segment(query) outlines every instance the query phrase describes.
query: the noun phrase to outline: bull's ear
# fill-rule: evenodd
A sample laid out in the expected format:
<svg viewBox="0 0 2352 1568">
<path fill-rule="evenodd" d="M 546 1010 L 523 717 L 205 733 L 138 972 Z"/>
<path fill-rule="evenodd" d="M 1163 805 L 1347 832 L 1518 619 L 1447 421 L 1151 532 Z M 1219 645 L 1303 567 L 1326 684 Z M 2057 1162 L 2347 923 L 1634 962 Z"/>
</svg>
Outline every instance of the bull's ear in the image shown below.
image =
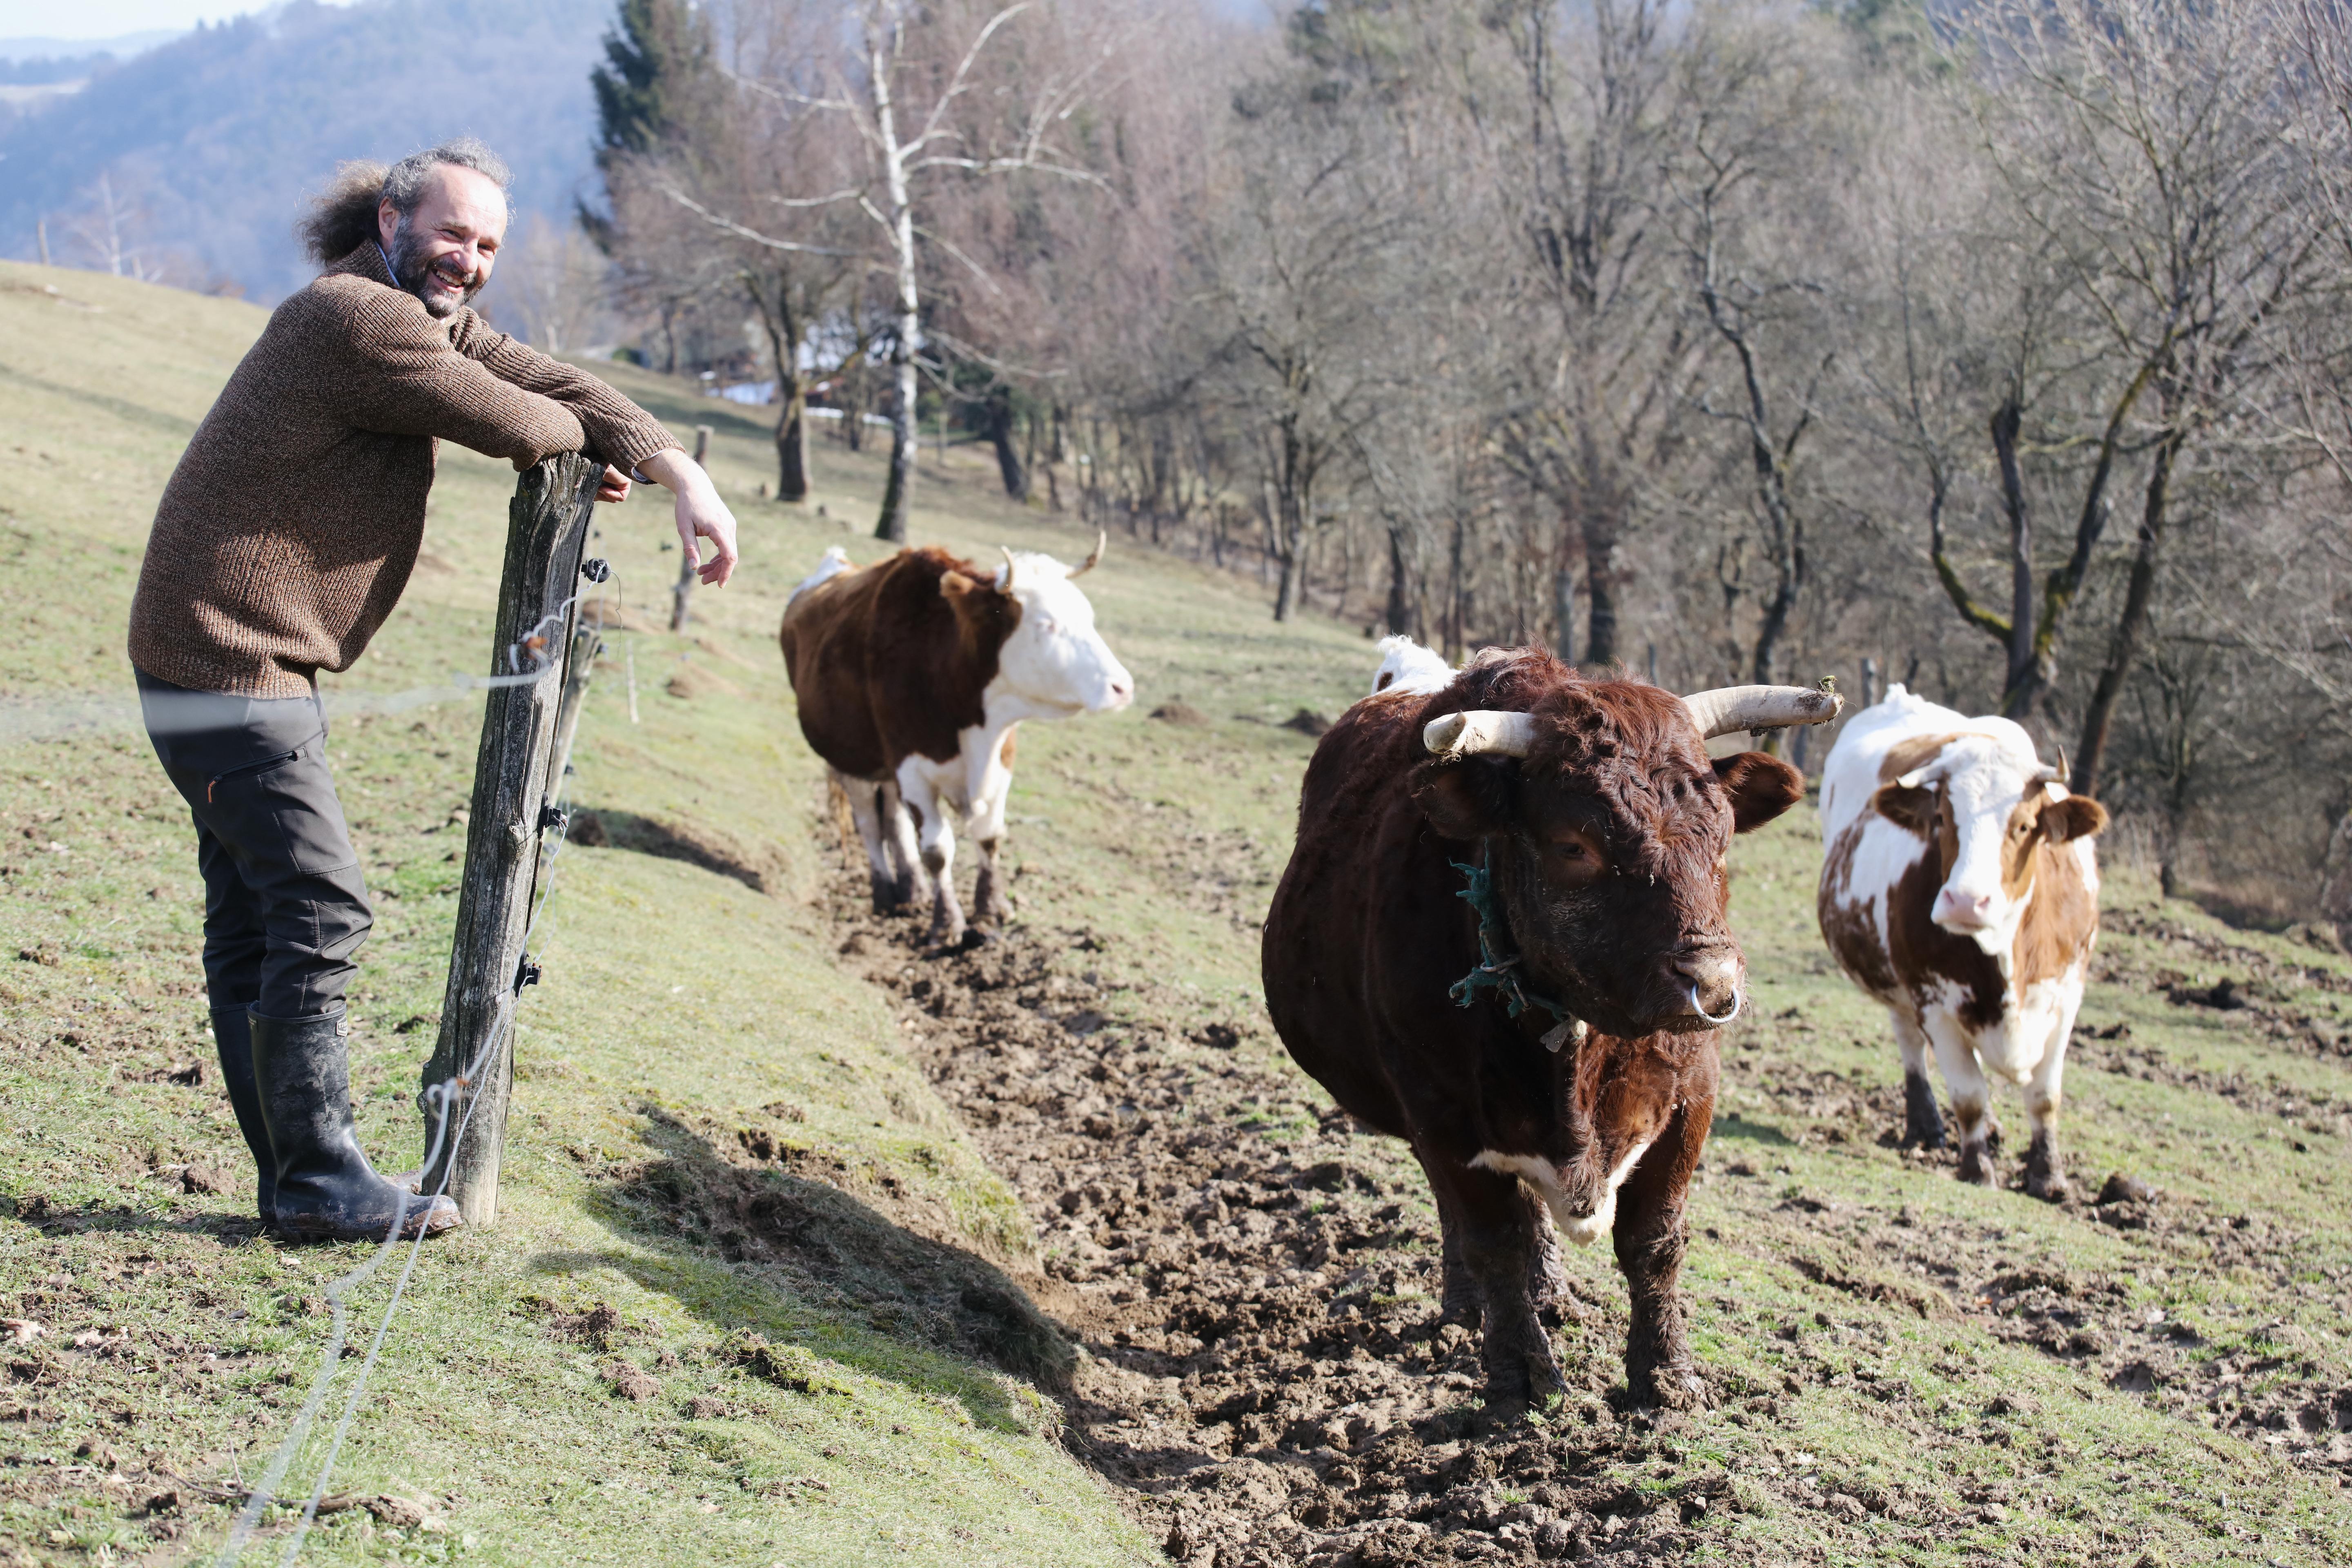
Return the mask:
<svg viewBox="0 0 2352 1568">
<path fill-rule="evenodd" d="M 971 594 L 978 585 L 972 579 L 959 572 L 950 570 L 943 574 L 939 582 L 940 593 L 951 601 L 960 599 Z"/>
<path fill-rule="evenodd" d="M 1733 809 L 1735 832 L 1743 833 L 1770 823 L 1803 796 L 1803 774 L 1790 763 L 1763 752 L 1749 751 L 1717 759 L 1712 765 L 1728 796 Z"/>
<path fill-rule="evenodd" d="M 1513 762 L 1491 757 L 1469 757 L 1454 763 L 1424 762 L 1415 767 L 1408 790 L 1415 805 L 1442 837 L 1467 842 L 1505 831 L 1510 822 Z"/>
<path fill-rule="evenodd" d="M 1883 816 L 1924 837 L 1932 839 L 1937 831 L 1939 806 L 1935 792 L 1926 787 L 1907 786 L 1895 783 L 1881 786 L 1872 796 L 1871 808 Z"/>
<path fill-rule="evenodd" d="M 2093 837 L 2103 831 L 2109 822 L 2109 814 L 2100 803 L 2085 796 L 2071 795 L 2062 799 L 2048 801 L 2040 814 L 2039 822 L 2047 840 L 2055 843 Z"/>
</svg>

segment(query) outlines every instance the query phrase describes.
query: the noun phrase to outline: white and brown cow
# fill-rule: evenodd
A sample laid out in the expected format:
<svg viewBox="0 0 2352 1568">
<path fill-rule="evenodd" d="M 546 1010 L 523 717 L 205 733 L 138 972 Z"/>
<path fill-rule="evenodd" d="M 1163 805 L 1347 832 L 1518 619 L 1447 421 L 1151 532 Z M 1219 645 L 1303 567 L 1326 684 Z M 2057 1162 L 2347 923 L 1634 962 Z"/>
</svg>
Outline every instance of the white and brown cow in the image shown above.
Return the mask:
<svg viewBox="0 0 2352 1568">
<path fill-rule="evenodd" d="M 953 944 L 965 935 L 966 918 L 952 889 L 953 812 L 982 850 L 973 919 L 997 922 L 1009 912 L 998 870 L 1016 724 L 1128 707 L 1135 682 L 1096 629 L 1092 605 L 1072 580 L 1098 563 L 1101 539 L 1076 569 L 1042 554 L 1005 552 L 1004 565 L 992 572 L 936 548 L 909 549 L 865 568 L 855 567 L 836 546 L 793 593 L 779 634 L 804 735 L 844 788 L 867 853 L 877 909 L 897 908 L 919 893 L 917 858 L 933 887 L 929 942 Z"/>
<path fill-rule="evenodd" d="M 1894 686 L 1885 700 L 1852 718 L 1826 762 L 1820 801 L 1825 855 L 1816 907 L 1823 937 L 1847 974 L 1890 1010 L 1906 1074 L 1906 1141 L 1938 1148 L 1946 1136 L 1925 1064 L 1932 1045 L 1958 1122 L 1961 1179 L 1991 1186 L 1999 1130 L 1989 1110 L 1988 1073 L 2023 1086 L 2033 1133 L 2025 1168 L 2028 1192 L 2056 1202 L 2068 1191 L 2057 1139 L 2064 1054 L 2082 998 L 2097 923 L 2098 873 L 2092 838 L 2106 826 L 2107 813 L 2093 799 L 2070 795 L 2019 724 L 1999 717 L 1969 718 Z"/>
</svg>

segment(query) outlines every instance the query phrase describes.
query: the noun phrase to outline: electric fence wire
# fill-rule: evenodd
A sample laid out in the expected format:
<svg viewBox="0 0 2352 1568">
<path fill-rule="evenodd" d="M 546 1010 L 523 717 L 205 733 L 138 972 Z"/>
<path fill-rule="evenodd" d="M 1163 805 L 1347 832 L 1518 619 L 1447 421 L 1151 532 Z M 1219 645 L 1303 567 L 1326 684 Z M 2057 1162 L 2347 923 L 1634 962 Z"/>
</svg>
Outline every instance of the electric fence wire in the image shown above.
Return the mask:
<svg viewBox="0 0 2352 1568">
<path fill-rule="evenodd" d="M 214 1568 L 232 1568 L 242 1557 L 294 1458 L 306 1441 L 345 1355 L 350 1294 L 373 1278 L 397 1246 L 408 1215 L 410 1194 L 403 1190 L 384 1239 L 365 1262 L 326 1288 L 324 1293 L 333 1310 L 331 1331 L 311 1390 L 267 1469 L 236 1517 Z M 491 1030 L 464 1072 L 426 1090 L 437 1121 L 423 1168 L 442 1170 L 440 1184 L 421 1200 L 423 1207 L 446 1192 L 478 1098 L 469 1096 L 452 1136 L 448 1114 L 458 1091 L 478 1084 L 511 1033 L 520 984 L 503 991 Z M 299 1521 L 278 1560 L 278 1568 L 292 1568 L 315 1521 L 354 1417 L 421 1253 L 426 1232 L 420 1225 L 359 1369 Z M 530 649 L 536 668 L 485 682 L 510 686 L 542 680 L 562 671 L 562 664 L 548 657 L 546 636 L 551 623 L 559 627 L 583 595 L 576 592 L 506 650 L 509 667 L 520 667 L 522 650 Z M 556 868 L 569 832 L 568 780 L 555 780 L 557 816 L 553 841 L 541 840 L 547 870 L 526 923 L 522 941 L 526 953 L 554 890 Z"/>
<path fill-rule="evenodd" d="M 217 721 L 202 693 L 177 701 L 173 693 L 150 691 L 144 699 L 89 696 L 43 700 L 0 698 L 0 745 L 40 742 L 102 733 L 139 733 L 174 727 L 174 709 L 186 710 L 185 727 L 205 728 Z M 530 685 L 545 677 L 548 640 L 582 595 L 575 593 L 510 645 L 505 652 L 509 673 L 479 676 L 453 672 L 446 682 L 383 694 L 330 689 L 320 693 L 330 719 L 362 715 L 387 715 L 467 698 L 478 692 Z M 534 663 L 526 668 L 521 659 L 527 652 Z"/>
</svg>

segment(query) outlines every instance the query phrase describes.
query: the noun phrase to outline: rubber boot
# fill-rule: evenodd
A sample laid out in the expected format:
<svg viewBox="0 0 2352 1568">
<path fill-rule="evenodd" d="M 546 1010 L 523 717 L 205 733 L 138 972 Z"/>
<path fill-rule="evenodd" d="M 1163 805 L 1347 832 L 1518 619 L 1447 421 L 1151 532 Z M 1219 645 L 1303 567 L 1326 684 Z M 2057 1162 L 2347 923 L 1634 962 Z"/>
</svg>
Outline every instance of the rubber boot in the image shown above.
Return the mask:
<svg viewBox="0 0 2352 1568">
<path fill-rule="evenodd" d="M 242 1006 L 212 1009 L 210 1016 L 222 1077 L 237 1124 L 254 1159 L 257 1172 L 257 1209 L 265 1224 L 272 1219 L 276 1184 L 276 1163 L 262 1114 L 254 1073 L 247 1009 Z"/>
<path fill-rule="evenodd" d="M 414 1197 L 373 1170 L 356 1140 L 350 1101 L 344 1015 L 341 1010 L 308 1018 L 285 1020 L 250 1015 L 251 1053 L 260 1107 L 277 1163 L 272 1224 L 279 1234 L 295 1239 L 378 1239 L 387 1235 L 405 1202 L 402 1236 L 436 1233 L 459 1224 L 458 1211 L 450 1199 Z"/>
</svg>

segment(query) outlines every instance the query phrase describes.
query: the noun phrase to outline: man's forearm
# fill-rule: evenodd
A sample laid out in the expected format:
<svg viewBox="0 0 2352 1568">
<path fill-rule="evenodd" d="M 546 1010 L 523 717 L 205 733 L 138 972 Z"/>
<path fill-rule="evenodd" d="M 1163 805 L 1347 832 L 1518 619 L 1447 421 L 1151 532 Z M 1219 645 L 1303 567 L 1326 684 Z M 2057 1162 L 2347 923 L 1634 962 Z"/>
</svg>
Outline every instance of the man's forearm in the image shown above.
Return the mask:
<svg viewBox="0 0 2352 1568">
<path fill-rule="evenodd" d="M 715 492 L 707 472 L 680 447 L 672 446 L 640 460 L 632 477 L 643 482 L 656 483 L 680 496 L 691 493 Z"/>
</svg>

